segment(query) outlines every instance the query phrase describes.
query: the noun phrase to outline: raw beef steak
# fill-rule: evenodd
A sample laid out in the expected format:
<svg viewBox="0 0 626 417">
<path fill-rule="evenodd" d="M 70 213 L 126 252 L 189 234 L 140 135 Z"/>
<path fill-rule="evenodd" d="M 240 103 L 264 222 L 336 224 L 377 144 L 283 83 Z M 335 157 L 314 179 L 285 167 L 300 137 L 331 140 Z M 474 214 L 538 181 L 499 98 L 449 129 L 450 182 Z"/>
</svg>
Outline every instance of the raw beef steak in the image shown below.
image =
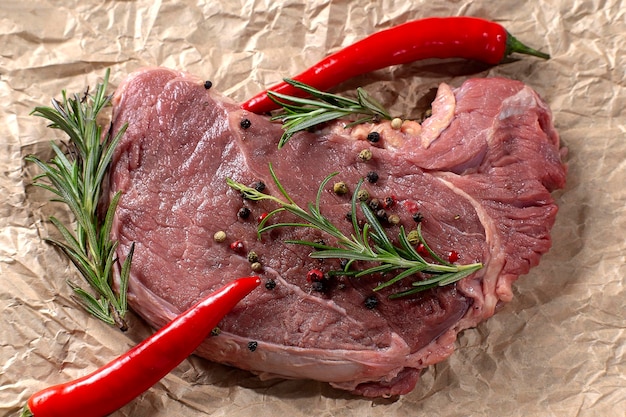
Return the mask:
<svg viewBox="0 0 626 417">
<path fill-rule="evenodd" d="M 405 394 L 413 389 L 423 369 L 451 355 L 458 332 L 492 316 L 498 303 L 512 299 L 511 283 L 534 266 L 551 245 L 550 232 L 558 209 L 549 193 L 564 186 L 566 170 L 549 109 L 533 90 L 519 82 L 503 79 L 474 79 L 453 90 L 444 84 L 439 89 L 431 117 L 422 124 L 406 121 L 400 130 L 393 130 L 388 122 L 345 128 L 337 122 L 319 131 L 296 134 L 281 150 L 276 148 L 283 129 L 266 117 L 248 113 L 191 75 L 156 67 L 135 72 L 119 87 L 114 97 L 113 130 L 129 125 L 117 149 L 111 171 L 111 192 L 123 191 L 112 236 L 120 242 L 118 253 L 122 260 L 133 241 L 136 245 L 129 290 L 129 305 L 157 328 L 206 294 L 236 277 L 258 274 L 266 284 L 246 298 L 219 326 L 220 333 L 209 337 L 197 353 L 211 360 L 249 370 L 263 377 L 305 378 L 328 382 L 335 387 L 369 397 Z M 435 252 L 460 264 L 483 262 L 484 268 L 455 284 L 436 288 L 410 297 L 390 300 L 388 295 L 410 288 L 413 277 L 374 294 L 371 289 L 390 277 L 327 278 L 320 284 L 306 279 L 313 268 L 325 272 L 341 269 L 340 261 L 310 259 L 310 247 L 285 243 L 289 239 L 331 239 L 309 228 L 279 228 L 257 238 L 258 217 L 278 207 L 269 201 L 253 202 L 227 186 L 227 177 L 244 184 L 265 185 L 264 193 L 281 196 L 267 170 L 270 162 L 287 192 L 302 207 L 314 201 L 319 184 L 331 172 L 340 172 L 335 179 L 348 185 L 348 194 L 334 194 L 332 181 L 322 195 L 321 212 L 349 236 L 352 223 L 346 219 L 355 185 L 363 177 L 371 179 L 361 187 L 384 204 L 386 215 L 398 215 L 399 225 L 387 224 L 388 235 L 396 239 L 401 225 L 408 231 L 416 228 L 416 217 L 422 216 L 422 233 Z M 262 268 L 253 273 L 250 253 L 254 251 Z M 379 141 L 366 140 L 370 131 L 380 132 Z M 222 243 L 213 239 L 218 230 L 227 235 Z M 371 150 L 371 159 L 358 158 L 363 149 Z M 283 212 L 278 217 L 284 221 L 296 220 Z"/>
</svg>

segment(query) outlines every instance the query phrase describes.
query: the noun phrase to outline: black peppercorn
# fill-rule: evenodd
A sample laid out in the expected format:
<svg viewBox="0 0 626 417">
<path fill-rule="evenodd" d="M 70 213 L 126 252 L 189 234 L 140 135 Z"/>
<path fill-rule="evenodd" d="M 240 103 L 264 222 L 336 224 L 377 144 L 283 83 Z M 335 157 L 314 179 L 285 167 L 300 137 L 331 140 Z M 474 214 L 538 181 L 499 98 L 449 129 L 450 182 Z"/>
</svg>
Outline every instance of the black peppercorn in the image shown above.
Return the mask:
<svg viewBox="0 0 626 417">
<path fill-rule="evenodd" d="M 258 346 L 258 342 L 254 341 L 250 341 L 247 346 L 250 351 L 253 352 L 256 350 Z"/>
<path fill-rule="evenodd" d="M 417 223 L 421 223 L 423 220 L 423 216 L 420 212 L 416 213 L 412 216 L 413 220 Z"/>
<path fill-rule="evenodd" d="M 243 219 L 247 219 L 249 216 L 251 212 L 249 208 L 245 207 L 243 207 L 238 210 L 238 217 L 242 218 Z"/>
<path fill-rule="evenodd" d="M 251 183 L 251 188 L 253 188 L 257 191 L 259 192 L 263 192 L 265 190 L 266 186 L 263 181 L 257 181 L 252 184 Z"/>
<path fill-rule="evenodd" d="M 208 90 L 209 89 L 213 86 L 212 82 L 208 80 L 204 82 L 204 88 Z"/>
<path fill-rule="evenodd" d="M 372 198 L 369 202 L 368 204 L 370 208 L 374 211 L 378 211 L 380 208 L 380 201 L 376 198 Z"/>
<path fill-rule="evenodd" d="M 379 179 L 379 175 L 374 171 L 369 171 L 366 177 L 366 178 L 368 182 L 372 183 L 376 183 L 378 180 Z"/>
<path fill-rule="evenodd" d="M 370 132 L 367 136 L 367 140 L 372 143 L 375 143 L 379 141 L 380 140 L 380 136 L 379 132 L 373 131 L 374 132 Z"/>
<path fill-rule="evenodd" d="M 311 285 L 312 290 L 318 292 L 324 292 L 325 290 L 325 285 L 323 281 L 313 281 Z"/>
<path fill-rule="evenodd" d="M 344 269 L 348 266 L 349 260 L 347 259 L 341 259 L 340 264 L 341 270 L 346 270 Z"/>
<path fill-rule="evenodd" d="M 276 286 L 276 281 L 272 280 L 274 279 L 269 279 L 265 284 L 265 288 L 269 290 L 273 290 Z"/>
<path fill-rule="evenodd" d="M 375 214 L 378 219 L 382 221 L 386 221 L 388 218 L 388 214 L 382 209 L 381 209 L 377 211 L 376 212 Z"/>
<path fill-rule="evenodd" d="M 249 119 L 245 118 L 241 120 L 240 124 L 241 128 L 246 129 L 250 128 L 251 126 L 251 122 Z"/>
<path fill-rule="evenodd" d="M 371 310 L 372 309 L 376 308 L 379 302 L 375 295 L 371 295 L 365 299 L 364 304 L 366 308 Z"/>
</svg>

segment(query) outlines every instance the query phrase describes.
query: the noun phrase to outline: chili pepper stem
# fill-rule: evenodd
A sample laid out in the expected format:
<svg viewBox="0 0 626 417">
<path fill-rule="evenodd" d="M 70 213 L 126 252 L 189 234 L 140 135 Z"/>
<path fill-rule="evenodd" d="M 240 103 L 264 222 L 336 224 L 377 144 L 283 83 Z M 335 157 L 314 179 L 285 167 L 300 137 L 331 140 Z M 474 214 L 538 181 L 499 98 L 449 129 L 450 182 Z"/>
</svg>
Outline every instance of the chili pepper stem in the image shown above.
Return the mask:
<svg viewBox="0 0 626 417">
<path fill-rule="evenodd" d="M 550 59 L 550 55 L 530 47 L 524 44 L 512 35 L 508 31 L 506 32 L 507 36 L 506 49 L 505 56 L 503 57 L 503 61 L 507 59 L 512 53 L 518 53 L 538 57 L 544 59 Z"/>
<path fill-rule="evenodd" d="M 260 284 L 260 278 L 253 276 L 232 281 L 220 289 L 206 297 L 129 351 L 92 373 L 76 380 L 47 388 L 31 396 L 21 413 L 21 417 L 103 417 L 120 408 L 151 387 L 179 364 L 194 351 L 234 306 Z"/>
</svg>

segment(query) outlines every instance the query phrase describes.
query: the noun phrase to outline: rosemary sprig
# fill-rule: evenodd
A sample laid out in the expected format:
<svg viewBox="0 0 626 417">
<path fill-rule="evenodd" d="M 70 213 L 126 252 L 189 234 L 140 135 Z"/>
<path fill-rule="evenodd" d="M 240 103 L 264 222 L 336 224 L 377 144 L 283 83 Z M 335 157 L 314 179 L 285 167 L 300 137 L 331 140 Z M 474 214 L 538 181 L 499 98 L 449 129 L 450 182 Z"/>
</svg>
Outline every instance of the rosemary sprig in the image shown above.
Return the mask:
<svg viewBox="0 0 626 417">
<path fill-rule="evenodd" d="M 293 201 L 278 179 L 270 164 L 270 172 L 273 180 L 286 201 L 274 196 L 263 193 L 228 178 L 227 183 L 230 187 L 240 192 L 248 199 L 257 201 L 268 200 L 275 202 L 279 207 L 268 214 L 258 226 L 259 237 L 263 233 L 276 228 L 285 227 L 306 227 L 319 230 L 335 238 L 338 246 L 332 246 L 317 242 L 298 240 L 288 240 L 287 243 L 305 245 L 317 249 L 309 256 L 320 259 L 328 258 L 337 259 L 344 259 L 348 261 L 344 269 L 334 273 L 360 277 L 375 273 L 389 273 L 401 270 L 397 275 L 374 288 L 375 292 L 418 273 L 427 274 L 428 278 L 412 282 L 413 289 L 393 294 L 390 298 L 397 298 L 417 293 L 433 287 L 451 284 L 477 271 L 482 267 L 481 263 L 462 265 L 451 264 L 440 257 L 428 246 L 422 235 L 420 224 L 417 229 L 419 240 L 435 262 L 429 262 L 417 252 L 409 240 L 402 225 L 399 234 L 399 245 L 393 244 L 379 221 L 368 205 L 356 197 L 363 180 L 358 183 L 351 200 L 351 214 L 353 234 L 346 236 L 321 213 L 320 206 L 321 197 L 326 185 L 337 173 L 331 173 L 322 181 L 318 189 L 315 203 L 308 203 L 306 211 Z M 304 221 L 298 222 L 267 224 L 268 220 L 273 216 L 285 210 Z M 358 261 L 372 262 L 378 265 L 355 271 L 350 271 L 351 265 Z M 357 218 L 357 205 L 367 220 L 360 228 Z"/>
<path fill-rule="evenodd" d="M 104 220 L 98 216 L 98 203 L 102 195 L 102 182 L 110 164 L 114 149 L 125 130 L 126 125 L 113 137 L 109 131 L 103 138 L 102 129 L 96 119 L 101 110 L 110 103 L 110 96 L 106 95 L 110 70 L 107 69 L 103 83 L 98 85 L 93 95 L 87 90 L 83 96 L 75 95 L 69 98 L 64 90 L 61 101 L 53 100 L 52 107 L 36 107 L 31 114 L 47 119 L 51 122 L 48 127 L 61 130 L 69 137 L 67 155 L 55 142 L 50 143 L 55 156 L 47 163 L 33 155 L 27 156 L 27 160 L 37 165 L 43 173 L 35 177 L 34 184 L 55 194 L 52 200 L 65 203 L 75 217 L 76 225 L 73 233 L 53 215 L 50 220 L 60 233 L 62 239 L 47 238 L 48 242 L 60 248 L 80 272 L 95 294 L 71 282 L 67 281 L 74 293 L 74 298 L 92 315 L 123 330 L 128 329 L 124 319 L 127 309 L 126 293 L 134 245 L 130 250 L 121 270 L 121 283 L 118 296 L 112 289 L 112 268 L 117 259 L 115 255 L 117 242 L 110 240 L 110 234 L 114 213 L 120 198 L 119 192 L 111 199 Z"/>
<path fill-rule="evenodd" d="M 279 142 L 278 149 L 282 148 L 295 133 L 329 121 L 354 116 L 360 116 L 345 127 L 349 127 L 357 124 L 384 119 L 391 119 L 390 115 L 382 105 L 361 88 L 357 88 L 357 100 L 321 91 L 301 82 L 291 79 L 283 79 L 289 84 L 304 91 L 315 99 L 302 98 L 268 91 L 268 97 L 283 108 L 284 113 L 273 116 L 271 120 L 279 120 L 283 122 L 284 132 Z"/>
</svg>

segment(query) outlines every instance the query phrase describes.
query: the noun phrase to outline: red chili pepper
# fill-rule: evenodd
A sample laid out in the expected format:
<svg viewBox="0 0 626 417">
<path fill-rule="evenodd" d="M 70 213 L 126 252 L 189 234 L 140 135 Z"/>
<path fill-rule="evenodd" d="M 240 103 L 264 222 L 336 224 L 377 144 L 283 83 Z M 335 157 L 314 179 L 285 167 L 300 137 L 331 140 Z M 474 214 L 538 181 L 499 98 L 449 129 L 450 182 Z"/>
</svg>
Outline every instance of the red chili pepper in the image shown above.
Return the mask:
<svg viewBox="0 0 626 417">
<path fill-rule="evenodd" d="M 235 280 L 205 298 L 177 317 L 164 327 L 123 355 L 101 368 L 86 376 L 71 382 L 54 386 L 43 390 L 30 397 L 22 416 L 47 417 L 97 417 L 106 416 L 129 402 L 156 383 L 192 353 L 234 306 L 261 283 L 259 277 L 247 277 Z"/>
<path fill-rule="evenodd" d="M 548 59 L 549 55 L 531 48 L 523 44 L 514 37 L 500 24 L 482 19 L 470 17 L 446 17 L 444 18 L 428 18 L 408 22 L 373 34 L 327 57 L 293 78 L 318 89 L 324 91 L 352 77 L 390 66 L 409 63 L 417 60 L 431 58 L 462 58 L 478 60 L 492 65 L 498 64 L 512 53 L 521 53 Z M 279 107 L 263 91 L 242 104 L 243 109 L 256 113 L 268 112 Z M 303 91 L 284 82 L 280 82 L 269 90 L 293 96 L 304 96 Z"/>
</svg>

